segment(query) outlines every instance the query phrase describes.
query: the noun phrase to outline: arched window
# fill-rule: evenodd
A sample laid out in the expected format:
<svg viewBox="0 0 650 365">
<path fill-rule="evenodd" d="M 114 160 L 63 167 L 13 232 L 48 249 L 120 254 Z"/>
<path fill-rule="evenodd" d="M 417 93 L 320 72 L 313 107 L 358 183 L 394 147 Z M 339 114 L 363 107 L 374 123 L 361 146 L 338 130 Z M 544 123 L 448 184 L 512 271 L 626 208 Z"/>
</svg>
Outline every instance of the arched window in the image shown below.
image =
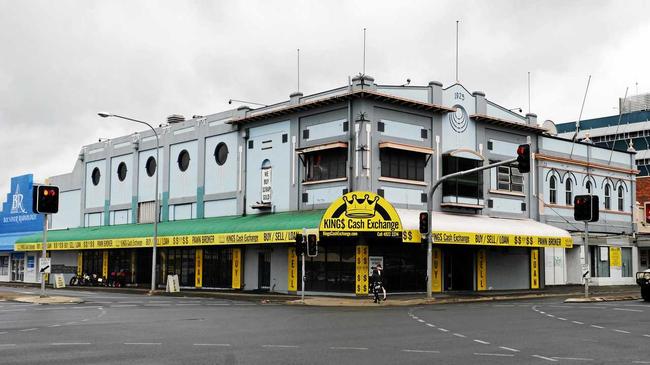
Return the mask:
<svg viewBox="0 0 650 365">
<path fill-rule="evenodd" d="M 619 186 L 618 191 L 618 211 L 623 211 L 624 209 L 624 190 L 623 186 Z"/>
<path fill-rule="evenodd" d="M 550 190 L 549 199 L 549 203 L 552 204 L 556 204 L 557 202 L 557 185 L 556 178 L 555 176 L 551 176 L 549 183 L 549 192 Z"/>
<path fill-rule="evenodd" d="M 586 190 L 587 194 L 591 195 L 592 193 L 592 186 L 591 181 L 587 181 L 585 186 L 586 188 Z"/>
<path fill-rule="evenodd" d="M 568 177 L 565 183 L 565 193 L 566 205 L 570 205 L 569 206 L 573 204 L 572 197 L 572 180 L 569 178 Z"/>
<path fill-rule="evenodd" d="M 610 210 L 611 208 L 611 188 L 609 184 L 605 184 L 604 195 L 604 206 L 606 210 Z"/>
</svg>

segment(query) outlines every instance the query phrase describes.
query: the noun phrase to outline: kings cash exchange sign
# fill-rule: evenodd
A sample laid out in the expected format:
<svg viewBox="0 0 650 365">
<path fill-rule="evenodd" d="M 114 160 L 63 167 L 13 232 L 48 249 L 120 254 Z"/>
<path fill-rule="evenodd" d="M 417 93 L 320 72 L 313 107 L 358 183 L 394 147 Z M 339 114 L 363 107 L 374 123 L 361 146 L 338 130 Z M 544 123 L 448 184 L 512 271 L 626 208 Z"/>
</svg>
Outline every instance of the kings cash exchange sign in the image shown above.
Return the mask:
<svg viewBox="0 0 650 365">
<path fill-rule="evenodd" d="M 33 176 L 30 174 L 13 177 L 10 184 L 11 191 L 7 196 L 0 212 L 0 233 L 28 232 L 42 230 L 43 219 L 40 215 L 32 213 L 32 198 Z"/>
<path fill-rule="evenodd" d="M 355 237 L 362 233 L 369 233 L 378 237 L 402 237 L 402 225 L 399 216 L 390 203 L 381 197 L 371 192 L 352 192 L 346 194 L 332 203 L 323 216 L 319 229 L 322 236 L 342 236 Z"/>
</svg>

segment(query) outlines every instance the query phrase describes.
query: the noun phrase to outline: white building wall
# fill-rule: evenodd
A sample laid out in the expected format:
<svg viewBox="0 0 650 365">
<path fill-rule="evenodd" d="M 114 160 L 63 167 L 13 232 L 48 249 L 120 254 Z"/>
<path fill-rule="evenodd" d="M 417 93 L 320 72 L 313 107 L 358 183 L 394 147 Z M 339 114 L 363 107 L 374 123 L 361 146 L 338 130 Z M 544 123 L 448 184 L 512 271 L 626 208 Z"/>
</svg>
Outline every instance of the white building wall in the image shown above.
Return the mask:
<svg viewBox="0 0 650 365">
<path fill-rule="evenodd" d="M 80 225 L 81 190 L 74 190 L 72 191 L 65 191 L 60 193 L 59 198 L 59 210 L 57 214 L 50 215 L 51 225 L 51 229 L 57 229 L 76 228 Z"/>
<path fill-rule="evenodd" d="M 107 184 L 106 164 L 105 159 L 86 163 L 85 193 L 85 208 L 103 208 L 105 200 L 105 191 Z M 99 171 L 100 177 L 98 184 L 94 186 L 92 179 L 92 173 L 96 167 Z"/>
<path fill-rule="evenodd" d="M 110 194 L 110 205 L 131 204 L 133 188 L 132 186 L 133 162 L 133 154 L 128 154 L 111 158 L 111 164 L 110 179 L 111 183 Z M 127 170 L 126 176 L 123 181 L 120 181 L 118 177 L 118 167 L 122 162 L 125 163 Z"/>
<path fill-rule="evenodd" d="M 155 201 L 155 180 L 156 174 L 150 177 L 147 173 L 146 168 L 146 163 L 150 156 L 155 159 L 156 155 L 156 148 L 148 150 L 142 151 L 139 154 L 139 161 L 138 166 L 139 166 L 137 194 L 138 194 L 138 202 Z M 162 147 L 159 151 L 159 161 L 157 164 L 157 169 L 159 184 L 159 196 L 162 196 L 162 191 L 164 171 L 163 167 L 165 166 L 163 159 L 164 155 Z"/>
<path fill-rule="evenodd" d="M 237 190 L 238 174 L 238 155 L 237 132 L 207 138 L 205 142 L 205 160 L 204 162 L 205 170 L 204 194 L 210 194 L 232 192 Z M 227 147 L 228 151 L 227 159 L 223 165 L 218 165 L 215 156 L 215 150 L 219 143 L 225 143 Z"/>
<path fill-rule="evenodd" d="M 170 160 L 168 164 L 169 172 L 169 199 L 185 197 L 192 197 L 196 196 L 197 190 L 198 168 L 198 142 L 196 140 L 172 145 L 170 148 Z M 190 161 L 187 170 L 181 171 L 178 164 L 179 153 L 184 150 L 188 150 Z"/>
</svg>

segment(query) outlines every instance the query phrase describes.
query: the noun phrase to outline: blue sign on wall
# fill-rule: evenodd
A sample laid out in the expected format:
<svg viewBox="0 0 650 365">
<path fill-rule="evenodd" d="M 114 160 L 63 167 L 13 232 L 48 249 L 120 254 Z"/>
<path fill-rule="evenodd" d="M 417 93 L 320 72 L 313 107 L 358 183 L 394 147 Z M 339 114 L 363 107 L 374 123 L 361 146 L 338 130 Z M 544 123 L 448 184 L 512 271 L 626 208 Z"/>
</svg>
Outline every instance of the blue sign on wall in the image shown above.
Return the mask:
<svg viewBox="0 0 650 365">
<path fill-rule="evenodd" d="M 43 219 L 42 215 L 32 213 L 32 199 L 33 177 L 31 173 L 26 175 L 19 176 L 11 178 L 11 192 L 8 194 L 0 212 L 0 234 L 5 233 L 40 231 L 43 227 Z"/>
</svg>

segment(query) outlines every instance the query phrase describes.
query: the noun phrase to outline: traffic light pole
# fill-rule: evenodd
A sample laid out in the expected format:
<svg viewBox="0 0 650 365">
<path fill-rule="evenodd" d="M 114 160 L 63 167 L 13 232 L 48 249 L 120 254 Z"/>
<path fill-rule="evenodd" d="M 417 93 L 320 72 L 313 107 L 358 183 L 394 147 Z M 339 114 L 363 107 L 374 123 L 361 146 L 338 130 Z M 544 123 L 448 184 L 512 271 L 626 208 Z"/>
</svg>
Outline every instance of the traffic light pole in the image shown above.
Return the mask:
<svg viewBox="0 0 650 365">
<path fill-rule="evenodd" d="M 590 279 L 589 270 L 589 251 L 588 240 L 589 238 L 588 223 L 589 222 L 585 221 L 585 236 L 583 248 L 583 257 L 584 261 L 583 266 L 584 270 L 586 270 L 583 274 L 584 282 L 585 298 L 589 298 L 589 277 Z"/>
<path fill-rule="evenodd" d="M 46 257 L 47 240 L 48 218 L 48 214 L 44 214 L 43 236 L 42 249 L 42 254 L 41 259 Z M 41 271 L 41 288 L 40 297 L 42 298 L 46 297 L 45 284 L 45 273 Z M 40 271 L 40 265 L 41 267 L 40 263 L 38 266 L 39 268 L 39 273 Z"/>
<path fill-rule="evenodd" d="M 427 202 L 427 210 L 429 218 L 429 233 L 427 237 L 427 299 L 432 299 L 432 245 L 434 240 L 433 236 L 432 227 L 433 217 L 432 219 L 433 207 L 433 195 L 442 182 L 451 178 L 465 175 L 489 169 L 503 165 L 505 165 L 517 162 L 517 158 L 514 158 L 494 163 L 468 170 L 458 172 L 443 176 L 433 185 L 429 192 Z"/>
<path fill-rule="evenodd" d="M 305 275 L 306 277 L 305 268 L 305 249 L 301 250 L 302 265 L 301 276 L 301 301 L 303 305 L 304 303 L 305 289 Z M 303 244 L 304 244 L 307 237 L 307 232 L 306 228 L 303 228 Z"/>
</svg>

